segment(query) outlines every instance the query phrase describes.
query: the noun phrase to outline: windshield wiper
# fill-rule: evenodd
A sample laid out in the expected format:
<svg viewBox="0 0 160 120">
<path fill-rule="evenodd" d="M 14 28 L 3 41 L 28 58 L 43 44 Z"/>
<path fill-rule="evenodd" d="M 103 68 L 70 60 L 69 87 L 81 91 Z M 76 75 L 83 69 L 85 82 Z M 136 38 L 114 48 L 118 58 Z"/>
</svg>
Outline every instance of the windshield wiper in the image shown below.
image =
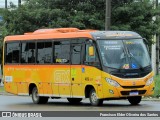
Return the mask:
<svg viewBox="0 0 160 120">
<path fill-rule="evenodd" d="M 126 48 L 128 57 L 131 58 L 133 58 L 136 62 L 138 65 L 140 70 L 144 70 L 143 66 L 139 63 L 133 55 L 129 50 L 126 46 Z M 131 63 L 131 60 L 130 61 Z"/>
</svg>

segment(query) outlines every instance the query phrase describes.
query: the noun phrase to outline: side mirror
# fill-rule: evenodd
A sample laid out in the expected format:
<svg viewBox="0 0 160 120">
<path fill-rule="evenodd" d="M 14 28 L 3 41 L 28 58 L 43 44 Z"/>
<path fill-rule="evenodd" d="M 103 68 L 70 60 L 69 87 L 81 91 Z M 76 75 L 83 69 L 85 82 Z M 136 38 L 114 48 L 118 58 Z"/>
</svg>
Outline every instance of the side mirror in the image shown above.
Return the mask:
<svg viewBox="0 0 160 120">
<path fill-rule="evenodd" d="M 143 38 L 144 41 L 147 46 L 149 43 L 146 38 Z"/>
<path fill-rule="evenodd" d="M 91 46 L 89 48 L 89 56 L 94 56 L 94 48 L 95 47 Z"/>
<path fill-rule="evenodd" d="M 143 38 L 143 39 L 148 51 L 149 51 L 149 43 L 146 38 Z"/>
</svg>

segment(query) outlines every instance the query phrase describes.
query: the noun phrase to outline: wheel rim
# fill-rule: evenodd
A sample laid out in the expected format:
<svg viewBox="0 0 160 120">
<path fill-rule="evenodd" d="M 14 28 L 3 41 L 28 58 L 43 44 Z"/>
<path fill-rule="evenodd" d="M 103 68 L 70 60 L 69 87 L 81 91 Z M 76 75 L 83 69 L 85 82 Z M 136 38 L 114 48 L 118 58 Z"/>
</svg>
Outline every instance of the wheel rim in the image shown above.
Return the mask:
<svg viewBox="0 0 160 120">
<path fill-rule="evenodd" d="M 97 96 L 95 92 L 96 91 L 92 92 L 91 97 L 91 99 L 92 103 L 96 103 L 97 101 Z"/>
<path fill-rule="evenodd" d="M 37 88 L 35 91 L 34 89 L 33 96 L 34 101 L 37 101 L 39 97 L 38 98 L 38 93 Z"/>
</svg>

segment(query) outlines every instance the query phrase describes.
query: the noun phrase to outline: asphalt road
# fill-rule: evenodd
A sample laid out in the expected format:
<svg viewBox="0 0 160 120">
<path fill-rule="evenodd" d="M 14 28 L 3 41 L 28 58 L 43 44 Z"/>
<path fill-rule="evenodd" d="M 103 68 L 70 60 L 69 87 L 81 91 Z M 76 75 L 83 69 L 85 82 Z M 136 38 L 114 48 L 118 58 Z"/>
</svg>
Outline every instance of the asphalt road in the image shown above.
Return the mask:
<svg viewBox="0 0 160 120">
<path fill-rule="evenodd" d="M 33 111 L 160 111 L 160 101 L 141 101 L 141 103 L 139 105 L 133 106 L 126 100 L 120 100 L 104 101 L 104 105 L 99 107 L 91 106 L 89 101 L 88 99 L 84 99 L 79 105 L 72 105 L 66 100 L 68 99 L 49 99 L 49 102 L 46 104 L 42 105 L 38 105 L 33 103 L 31 97 L 21 96 L 10 96 L 0 95 L 0 111 L 28 111 L 32 110 Z"/>
<path fill-rule="evenodd" d="M 54 111 L 52 112 L 57 111 L 160 111 L 160 101 L 142 101 L 139 105 L 135 106 L 130 105 L 128 101 L 127 100 L 123 100 L 105 101 L 103 105 L 104 106 L 97 107 L 91 106 L 88 99 L 84 99 L 79 105 L 72 105 L 65 99 L 50 99 L 48 103 L 43 105 L 41 105 L 33 104 L 31 97 L 17 96 L 12 96 L 0 95 L 0 111 Z M 59 116 L 61 117 L 54 117 L 54 119 L 63 120 L 86 120 L 84 119 L 91 120 L 134 120 L 151 120 L 151 119 L 155 120 L 159 120 L 160 118 L 154 117 L 112 117 L 83 117 L 77 118 L 79 117 L 74 118 L 70 117 L 63 117 Z M 33 118 L 36 120 L 42 120 L 46 118 L 44 118 Z M 21 118 L 13 118 L 13 120 L 17 120 Z M 53 120 L 53 118 L 47 118 L 46 120 L 52 119 Z M 28 118 L 23 118 L 23 120 L 27 119 Z"/>
</svg>

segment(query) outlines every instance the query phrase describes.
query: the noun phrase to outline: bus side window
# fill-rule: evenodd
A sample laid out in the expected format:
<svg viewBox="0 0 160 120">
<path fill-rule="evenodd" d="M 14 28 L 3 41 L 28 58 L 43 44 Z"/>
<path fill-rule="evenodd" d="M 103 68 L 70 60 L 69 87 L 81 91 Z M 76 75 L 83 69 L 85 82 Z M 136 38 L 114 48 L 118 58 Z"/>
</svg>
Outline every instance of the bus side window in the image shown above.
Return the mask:
<svg viewBox="0 0 160 120">
<path fill-rule="evenodd" d="M 7 43 L 6 46 L 7 44 L 6 54 L 6 58 L 5 62 L 8 63 L 19 63 L 19 59 L 20 49 L 20 43 L 18 42 L 16 43 Z"/>
<path fill-rule="evenodd" d="M 51 63 L 52 61 L 52 42 L 47 42 L 49 41 L 45 42 L 38 42 L 37 45 L 37 63 L 41 64 L 46 63 Z"/>
<path fill-rule="evenodd" d="M 99 67 L 100 67 L 99 57 L 98 56 L 95 45 L 87 44 L 86 43 L 85 52 L 86 50 L 85 55 L 85 64 L 92 66 Z M 89 47 L 92 46 L 93 46 L 94 50 L 94 55 L 90 56 L 89 53 Z"/>
<path fill-rule="evenodd" d="M 71 54 L 72 52 L 71 57 L 71 63 L 74 64 L 79 64 L 77 65 L 81 64 L 81 52 L 82 46 L 79 44 L 75 45 L 77 44 L 73 45 L 72 44 L 72 49 Z"/>
<path fill-rule="evenodd" d="M 28 50 L 28 43 L 22 43 L 21 46 L 21 63 L 28 63 L 28 58 L 27 60 L 28 56 L 27 52 Z"/>
<path fill-rule="evenodd" d="M 25 43 L 26 42 L 22 43 L 21 59 L 21 63 L 35 63 L 35 42 Z"/>
<path fill-rule="evenodd" d="M 54 58 L 53 62 L 57 64 L 69 64 L 70 62 L 70 46 L 69 41 L 55 41 L 54 44 L 54 51 L 53 49 L 54 53 Z"/>
<path fill-rule="evenodd" d="M 28 57 L 28 63 L 35 63 L 35 43 L 29 43 Z"/>
</svg>

